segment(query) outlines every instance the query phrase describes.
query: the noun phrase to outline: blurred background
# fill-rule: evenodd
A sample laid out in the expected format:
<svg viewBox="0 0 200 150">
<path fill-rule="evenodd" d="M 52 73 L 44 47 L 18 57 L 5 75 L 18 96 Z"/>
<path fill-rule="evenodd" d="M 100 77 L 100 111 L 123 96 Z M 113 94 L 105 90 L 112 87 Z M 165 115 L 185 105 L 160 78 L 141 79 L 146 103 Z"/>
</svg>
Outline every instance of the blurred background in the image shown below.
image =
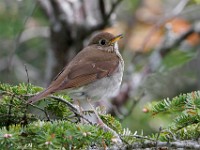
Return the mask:
<svg viewBox="0 0 200 150">
<path fill-rule="evenodd" d="M 200 45 L 200 0 L 111 0 L 109 1 L 103 0 L 0 0 L 0 83 L 17 84 L 23 82 L 29 82 L 35 85 L 46 87 L 52 79 L 83 47 L 87 45 L 89 39 L 95 34 L 100 31 L 106 31 L 115 34 L 124 34 L 124 37 L 119 44 L 121 52 L 125 61 L 125 69 L 122 87 L 118 96 L 114 97 L 109 105 L 108 111 L 122 122 L 123 126 L 135 131 L 142 132 L 148 134 L 159 130 L 159 127 L 164 127 L 168 123 L 170 118 L 153 116 L 149 115 L 147 107 L 149 101 L 160 100 L 167 97 L 171 98 L 182 93 L 191 92 L 200 88 L 200 59 L 199 55 Z M 104 102 L 100 102 L 99 105 L 108 105 Z"/>
</svg>

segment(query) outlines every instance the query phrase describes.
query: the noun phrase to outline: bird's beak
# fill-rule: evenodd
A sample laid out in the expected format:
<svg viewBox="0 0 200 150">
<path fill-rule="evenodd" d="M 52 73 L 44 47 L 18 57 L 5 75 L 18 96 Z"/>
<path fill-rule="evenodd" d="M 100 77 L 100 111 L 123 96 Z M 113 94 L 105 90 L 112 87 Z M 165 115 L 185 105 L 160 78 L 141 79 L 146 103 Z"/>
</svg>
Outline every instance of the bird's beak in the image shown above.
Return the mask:
<svg viewBox="0 0 200 150">
<path fill-rule="evenodd" d="M 109 44 L 112 45 L 113 44 L 122 38 L 123 38 L 123 35 L 121 34 L 115 37 L 111 40 L 110 40 Z"/>
</svg>

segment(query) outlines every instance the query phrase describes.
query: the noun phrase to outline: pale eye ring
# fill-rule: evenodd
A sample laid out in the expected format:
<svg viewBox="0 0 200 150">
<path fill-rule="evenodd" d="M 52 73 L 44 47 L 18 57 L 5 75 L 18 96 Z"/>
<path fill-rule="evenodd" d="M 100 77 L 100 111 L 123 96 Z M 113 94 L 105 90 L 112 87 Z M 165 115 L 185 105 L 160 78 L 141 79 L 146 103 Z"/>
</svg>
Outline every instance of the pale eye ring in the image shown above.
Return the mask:
<svg viewBox="0 0 200 150">
<path fill-rule="evenodd" d="M 107 41 L 105 39 L 101 39 L 99 42 L 100 45 L 106 45 Z"/>
</svg>

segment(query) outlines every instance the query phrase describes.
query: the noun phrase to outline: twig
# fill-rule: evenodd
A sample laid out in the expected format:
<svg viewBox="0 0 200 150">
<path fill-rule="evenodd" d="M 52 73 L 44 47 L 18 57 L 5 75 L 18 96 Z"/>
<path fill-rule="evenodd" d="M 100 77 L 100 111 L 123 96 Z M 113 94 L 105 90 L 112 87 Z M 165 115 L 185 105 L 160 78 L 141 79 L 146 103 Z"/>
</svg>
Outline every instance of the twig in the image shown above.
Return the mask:
<svg viewBox="0 0 200 150">
<path fill-rule="evenodd" d="M 44 112 L 47 118 L 47 121 L 50 121 L 50 118 L 46 108 L 45 106 L 44 111 Z"/>
<path fill-rule="evenodd" d="M 72 104 L 64 99 L 63 98 L 51 95 L 47 97 L 60 101 L 64 103 L 74 112 L 78 112 L 77 108 L 74 107 L 73 104 Z M 26 95 L 24 96 L 28 96 L 28 97 L 37 95 L 37 92 L 36 94 L 32 94 Z"/>
<path fill-rule="evenodd" d="M 162 127 L 160 127 L 159 130 L 158 134 L 156 138 L 156 143 L 155 144 L 156 150 L 158 147 L 157 148 L 158 145 L 158 140 L 160 136 L 161 130 L 162 132 Z"/>
<path fill-rule="evenodd" d="M 17 98 L 23 100 L 25 99 L 23 98 L 20 96 L 19 96 L 7 91 L 1 91 L 0 95 L 4 95 L 5 94 L 11 96 L 12 96 L 12 98 L 16 97 Z M 45 112 L 46 111 L 42 109 L 35 105 L 31 104 L 28 104 L 44 112 L 47 118 L 48 119 L 50 120 L 49 115 L 48 116 L 47 112 Z M 27 108 L 24 113 L 24 117 L 22 117 L 26 119 L 26 116 Z M 11 104 L 11 103 L 8 105 L 10 109 L 11 106 L 15 107 L 16 106 Z M 31 95 L 25 95 L 22 97 L 26 97 Z M 28 106 L 27 104 L 26 108 Z"/>
<path fill-rule="evenodd" d="M 28 82 L 26 94 L 30 93 L 29 92 L 30 84 L 29 76 L 27 68 L 28 67 L 24 64 L 25 69 L 27 77 L 27 82 Z M 28 103 L 26 106 L 26 108 L 24 112 L 23 121 L 24 119 L 23 124 L 24 125 L 28 124 L 27 123 L 27 118 L 26 120 L 27 116 L 26 115 L 28 107 Z"/>
<path fill-rule="evenodd" d="M 64 103 L 70 108 L 73 113 L 74 111 L 74 114 L 83 119 L 87 121 L 88 123 L 93 124 L 93 123 L 86 118 L 82 115 L 81 115 L 77 109 L 77 108 L 74 107 L 73 104 L 72 104 L 64 99 L 61 98 L 56 96 L 49 96 L 49 97 Z"/>
<path fill-rule="evenodd" d="M 8 116 L 12 115 L 11 114 L 12 105 L 14 96 L 14 94 L 13 94 L 11 99 L 10 100 L 10 104 L 8 110 Z M 9 130 L 10 122 L 11 121 L 10 118 L 9 116 L 6 122 L 6 129 Z"/>
<path fill-rule="evenodd" d="M 108 21 L 115 10 L 120 3 L 121 2 L 124 0 L 118 0 L 113 3 L 112 4 L 110 11 L 106 14 L 105 14 L 103 22 L 93 27 L 89 28 L 85 35 L 89 35 L 95 31 L 102 29 L 108 25 Z M 85 37 L 86 36 L 82 37 L 85 38 Z"/>
<path fill-rule="evenodd" d="M 162 132 L 166 132 L 170 134 L 171 135 L 173 140 L 176 141 L 177 141 L 177 139 L 174 133 L 172 133 L 172 131 L 165 129 L 167 130 L 162 130 Z"/>
<path fill-rule="evenodd" d="M 45 116 L 46 114 L 47 120 L 48 121 L 50 121 L 50 119 L 49 115 L 46 110 L 47 109 L 43 109 L 35 105 L 30 103 L 29 105 L 30 105 L 35 108 L 43 112 L 44 112 Z"/>
<path fill-rule="evenodd" d="M 146 137 L 138 135 L 134 135 L 132 136 L 136 138 L 145 139 L 151 141 L 155 141 L 155 139 L 153 139 Z"/>
<path fill-rule="evenodd" d="M 66 104 L 73 112 L 78 112 L 77 108 L 74 107 L 73 104 L 72 104 L 64 99 L 60 98 L 61 97 L 53 96 L 54 95 L 50 96 L 49 97 L 62 102 Z"/>
<path fill-rule="evenodd" d="M 27 84 L 28 82 L 27 88 L 27 92 L 26 93 L 28 94 L 30 86 L 29 85 L 30 83 L 29 76 L 26 64 L 24 64 L 25 69 L 27 77 Z"/>
<path fill-rule="evenodd" d="M 123 0 L 116 0 L 116 2 L 112 3 L 112 5 L 111 9 L 107 15 L 106 16 L 106 20 L 108 20 L 111 16 L 115 10 L 116 8 Z"/>
<path fill-rule="evenodd" d="M 120 137 L 117 132 L 105 124 L 99 116 L 98 113 L 92 105 L 88 99 L 88 103 L 94 112 L 95 115 L 98 121 L 98 124 L 100 127 L 101 128 L 105 131 L 110 131 L 114 136 L 114 137 L 118 144 L 122 144 L 122 141 Z"/>
<path fill-rule="evenodd" d="M 149 138 L 145 136 L 137 135 L 121 135 L 123 138 L 123 136 L 126 137 L 127 136 L 136 138 L 141 139 L 149 140 L 150 141 L 154 141 L 155 142 L 157 140 Z"/>
</svg>

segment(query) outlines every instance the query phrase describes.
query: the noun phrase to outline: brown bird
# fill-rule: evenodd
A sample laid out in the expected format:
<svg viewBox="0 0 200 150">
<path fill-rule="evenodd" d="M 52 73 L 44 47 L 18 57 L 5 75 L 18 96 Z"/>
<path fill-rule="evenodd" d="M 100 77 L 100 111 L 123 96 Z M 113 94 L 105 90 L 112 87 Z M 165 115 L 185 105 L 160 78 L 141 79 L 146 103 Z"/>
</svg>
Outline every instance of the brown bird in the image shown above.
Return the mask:
<svg viewBox="0 0 200 150">
<path fill-rule="evenodd" d="M 118 47 L 117 41 L 122 38 L 122 35 L 115 36 L 111 34 L 106 32 L 102 32 L 93 37 L 90 41 L 88 46 L 78 53 L 65 68 L 61 71 L 47 88 L 43 91 L 28 100 L 28 103 L 33 103 L 38 101 L 47 96 L 56 92 L 64 92 L 68 93 L 71 98 L 75 99 L 80 101 L 86 99 L 94 100 L 98 100 L 111 97 L 116 95 L 121 85 L 124 67 L 124 62 L 119 52 Z"/>
</svg>

